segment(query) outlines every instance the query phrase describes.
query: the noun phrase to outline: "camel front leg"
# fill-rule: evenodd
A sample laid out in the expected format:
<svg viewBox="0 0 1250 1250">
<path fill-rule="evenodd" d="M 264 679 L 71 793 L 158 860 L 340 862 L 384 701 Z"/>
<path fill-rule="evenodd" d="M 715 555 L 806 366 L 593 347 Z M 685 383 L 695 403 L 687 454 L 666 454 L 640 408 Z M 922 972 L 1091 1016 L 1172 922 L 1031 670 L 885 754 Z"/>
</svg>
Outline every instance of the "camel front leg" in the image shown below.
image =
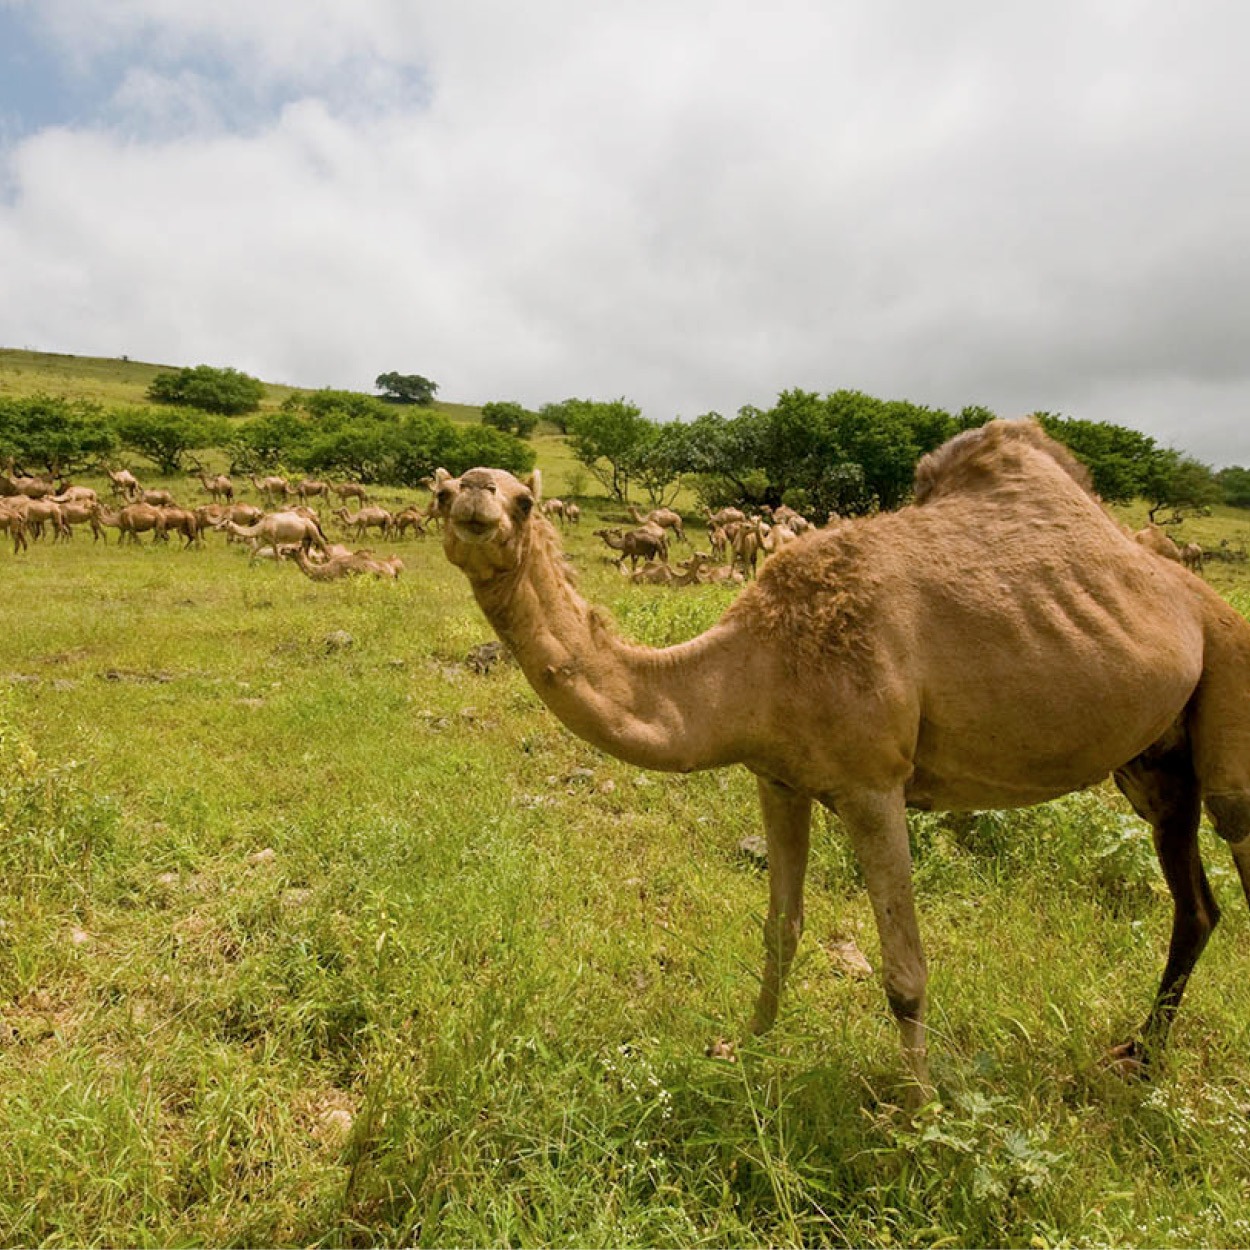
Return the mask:
<svg viewBox="0 0 1250 1250">
<path fill-rule="evenodd" d="M 756 1035 L 772 1027 L 777 1014 L 781 991 L 803 929 L 803 891 L 810 843 L 811 799 L 779 783 L 760 777 L 757 782 L 767 842 L 770 897 L 768 915 L 764 926 L 765 958 L 760 991 L 749 1030 Z"/>
<path fill-rule="evenodd" d="M 925 1030 L 927 967 L 920 938 L 912 888 L 910 851 L 904 799 L 900 792 L 866 792 L 838 800 L 835 808 L 850 837 L 866 883 L 879 934 L 885 992 L 900 1031 L 903 1057 L 915 1085 L 913 1101 L 920 1104 L 933 1096 L 927 1061 Z"/>
</svg>

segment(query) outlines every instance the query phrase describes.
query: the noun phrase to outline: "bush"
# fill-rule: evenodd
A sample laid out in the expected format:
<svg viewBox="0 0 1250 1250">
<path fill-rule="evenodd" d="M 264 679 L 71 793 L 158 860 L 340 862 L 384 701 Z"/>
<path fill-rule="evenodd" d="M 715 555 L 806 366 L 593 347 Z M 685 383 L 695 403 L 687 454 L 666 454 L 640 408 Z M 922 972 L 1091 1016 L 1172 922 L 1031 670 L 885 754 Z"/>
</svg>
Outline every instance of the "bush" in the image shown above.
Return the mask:
<svg viewBox="0 0 1250 1250">
<path fill-rule="evenodd" d="M 117 435 L 98 405 L 85 401 L 37 395 L 32 397 L 0 400 L 0 457 L 12 456 L 28 470 L 41 470 L 55 477 L 79 472 L 113 451 L 117 443 Z"/>
<path fill-rule="evenodd" d="M 189 452 L 224 445 L 230 439 L 230 428 L 224 421 L 203 412 L 156 409 L 119 410 L 113 414 L 112 423 L 119 442 L 151 460 L 161 473 L 168 475 L 181 472 L 184 467 L 183 461 Z"/>
<path fill-rule="evenodd" d="M 191 407 L 221 415 L 237 415 L 258 409 L 264 394 L 264 384 L 257 379 L 234 369 L 200 365 L 193 368 L 185 368 L 173 373 L 160 373 L 154 378 L 147 391 L 148 398 L 157 403 Z"/>
<path fill-rule="evenodd" d="M 482 422 L 487 426 L 525 438 L 532 433 L 538 423 L 538 415 L 525 409 L 518 403 L 510 401 L 493 401 L 482 406 L 481 413 Z"/>
</svg>

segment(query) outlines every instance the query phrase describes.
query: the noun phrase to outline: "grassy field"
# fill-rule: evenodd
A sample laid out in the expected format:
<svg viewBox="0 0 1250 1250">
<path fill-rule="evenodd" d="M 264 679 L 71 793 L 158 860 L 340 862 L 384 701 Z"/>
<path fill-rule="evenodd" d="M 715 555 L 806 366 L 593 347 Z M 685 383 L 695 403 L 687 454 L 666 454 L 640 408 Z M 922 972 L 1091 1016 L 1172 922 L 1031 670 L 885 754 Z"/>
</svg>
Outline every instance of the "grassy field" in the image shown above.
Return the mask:
<svg viewBox="0 0 1250 1250">
<path fill-rule="evenodd" d="M 1206 831 L 1203 846 L 1225 916 L 1190 987 L 1164 1070 L 1153 1086 L 1128 1087 L 1101 1072 L 1101 1054 L 1139 1023 L 1158 982 L 1171 915 L 1145 830 L 1109 786 L 1024 813 L 913 821 L 918 895 L 931 968 L 933 1062 L 942 1105 L 907 1120 L 894 1027 L 878 982 L 841 972 L 840 943 L 850 938 L 877 963 L 872 916 L 836 821 L 817 818 L 806 933 L 777 1029 L 730 1064 L 703 1057 L 708 1043 L 737 1031 L 754 996 L 767 880 L 737 844 L 758 829 L 754 787 L 747 774 L 643 775 L 593 751 L 558 725 L 511 666 L 476 673 L 464 658 L 491 635 L 435 538 L 396 544 L 408 567 L 399 584 L 314 584 L 211 538 L 206 549 L 98 547 L 84 537 L 0 558 L 0 1240 L 4 1245 L 1233 1245 L 1250 1243 L 1250 919 L 1225 849 Z M 590 531 L 609 505 L 584 496 L 590 514 L 567 540 L 588 597 L 610 607 L 624 633 L 654 645 L 689 637 L 718 618 L 732 591 L 627 586 L 604 561 Z M 550 490 L 577 488 L 578 469 L 555 439 L 539 441 Z M 1250 606 L 1250 566 L 1217 563 L 1209 579 L 1245 612 Z M 1186 526 L 1205 543 L 1250 535 L 1245 514 L 1227 513 Z"/>
</svg>

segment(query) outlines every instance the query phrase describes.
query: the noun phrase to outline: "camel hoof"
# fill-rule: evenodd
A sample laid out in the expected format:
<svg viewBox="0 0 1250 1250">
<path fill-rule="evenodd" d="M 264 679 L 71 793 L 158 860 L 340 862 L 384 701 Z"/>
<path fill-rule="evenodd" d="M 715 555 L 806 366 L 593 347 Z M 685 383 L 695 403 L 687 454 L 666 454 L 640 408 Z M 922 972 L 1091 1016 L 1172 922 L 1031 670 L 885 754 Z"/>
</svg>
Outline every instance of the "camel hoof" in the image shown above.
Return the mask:
<svg viewBox="0 0 1250 1250">
<path fill-rule="evenodd" d="M 1105 1070 L 1128 1082 L 1139 1082 L 1149 1080 L 1152 1074 L 1147 1056 L 1139 1039 L 1133 1039 L 1109 1049 L 1102 1066 Z"/>
<path fill-rule="evenodd" d="M 708 1058 L 722 1060 L 735 1064 L 737 1060 L 736 1051 L 736 1043 L 722 1038 L 717 1040 L 708 1046 L 705 1053 Z"/>
</svg>

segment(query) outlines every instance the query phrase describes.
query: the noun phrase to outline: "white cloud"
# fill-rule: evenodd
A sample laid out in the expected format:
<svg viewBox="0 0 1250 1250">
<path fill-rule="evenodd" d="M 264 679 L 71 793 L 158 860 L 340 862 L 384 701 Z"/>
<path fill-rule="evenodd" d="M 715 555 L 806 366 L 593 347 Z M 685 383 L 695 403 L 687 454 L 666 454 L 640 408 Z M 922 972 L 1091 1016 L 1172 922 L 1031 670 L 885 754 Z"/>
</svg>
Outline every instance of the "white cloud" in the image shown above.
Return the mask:
<svg viewBox="0 0 1250 1250">
<path fill-rule="evenodd" d="M 187 5 L 168 0 L 45 0 L 41 17 L 83 67 L 125 64 L 95 125 L 32 134 L 9 152 L 12 202 L 0 206 L 0 265 L 22 296 L 0 308 L 0 342 L 235 366 L 281 381 L 366 387 L 387 368 L 433 376 L 447 399 L 631 395 L 654 418 L 770 402 L 782 387 L 851 388 L 950 407 L 981 401 L 1008 415 L 1039 408 L 1137 425 L 1211 460 L 1250 463 L 1248 313 L 1247 128 L 1236 58 L 1250 22 L 1233 6 L 1054 5 L 1028 12 L 971 0 L 951 6 L 703 3 L 561 4 L 342 2 Z"/>
</svg>

